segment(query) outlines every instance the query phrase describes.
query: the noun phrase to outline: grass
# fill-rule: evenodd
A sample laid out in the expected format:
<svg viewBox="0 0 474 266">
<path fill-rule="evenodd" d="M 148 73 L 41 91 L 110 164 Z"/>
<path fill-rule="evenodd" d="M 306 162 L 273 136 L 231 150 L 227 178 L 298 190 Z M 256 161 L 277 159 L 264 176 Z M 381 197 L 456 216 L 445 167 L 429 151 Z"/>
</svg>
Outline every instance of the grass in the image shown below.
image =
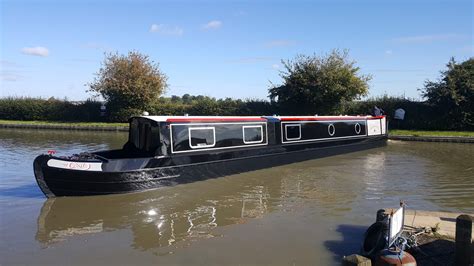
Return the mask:
<svg viewBox="0 0 474 266">
<path fill-rule="evenodd" d="M 431 131 L 409 130 L 390 130 L 389 133 L 390 135 L 399 136 L 427 136 L 446 137 L 474 137 L 474 131 Z"/>
<path fill-rule="evenodd" d="M 95 127 L 120 127 L 124 126 L 127 127 L 129 123 L 117 123 L 95 122 L 70 122 L 48 121 L 30 121 L 8 120 L 0 120 L 0 124 L 12 124 L 19 125 L 17 124 L 30 125 L 45 125 L 58 126 L 62 126 Z"/>
</svg>

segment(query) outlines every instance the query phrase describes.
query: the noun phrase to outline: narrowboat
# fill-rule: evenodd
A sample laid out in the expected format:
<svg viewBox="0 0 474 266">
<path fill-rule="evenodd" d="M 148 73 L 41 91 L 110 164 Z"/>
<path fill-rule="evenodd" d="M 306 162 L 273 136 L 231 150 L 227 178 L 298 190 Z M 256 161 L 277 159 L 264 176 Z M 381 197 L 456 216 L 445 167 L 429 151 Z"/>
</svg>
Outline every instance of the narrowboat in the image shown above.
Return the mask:
<svg viewBox="0 0 474 266">
<path fill-rule="evenodd" d="M 44 154 L 37 157 L 33 163 L 35 177 L 40 188 L 47 197 L 62 196 L 81 196 L 123 193 L 140 191 L 223 176 L 328 156 L 378 147 L 386 144 L 387 134 L 386 116 L 246 116 L 240 117 L 218 116 L 140 116 L 129 119 L 129 137 L 122 149 L 75 154 L 70 156 L 56 156 L 52 154 Z"/>
</svg>

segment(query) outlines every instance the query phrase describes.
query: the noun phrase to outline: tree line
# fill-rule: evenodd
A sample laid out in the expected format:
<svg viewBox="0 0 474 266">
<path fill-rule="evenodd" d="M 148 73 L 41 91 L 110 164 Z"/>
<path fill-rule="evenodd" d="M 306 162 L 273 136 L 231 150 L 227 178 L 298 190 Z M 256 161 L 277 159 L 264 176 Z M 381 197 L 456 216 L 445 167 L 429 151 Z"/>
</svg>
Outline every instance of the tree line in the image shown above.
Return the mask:
<svg viewBox="0 0 474 266">
<path fill-rule="evenodd" d="M 104 61 L 92 82 L 88 84 L 89 91 L 105 100 L 107 116 L 100 116 L 101 102 L 90 100 L 79 104 L 57 99 L 11 98 L 0 98 L 0 119 L 36 120 L 89 121 L 126 121 L 130 116 L 139 115 L 144 111 L 154 115 L 307 115 L 368 114 L 373 106 L 378 106 L 384 109 L 389 116 L 389 122 L 395 109 L 402 108 L 406 111 L 406 120 L 397 124 L 404 128 L 450 130 L 474 130 L 474 57 L 460 63 L 451 59 L 437 81 L 426 81 L 420 92 L 427 101 L 419 102 L 399 97 L 385 96 L 364 100 L 360 99 L 368 94 L 371 76 L 361 74 L 356 62 L 350 59 L 347 50 L 334 50 L 324 55 L 298 55 L 293 59 L 281 61 L 284 67 L 280 74 L 281 84 L 270 84 L 268 91 L 269 100 L 249 99 L 244 100 L 227 98 L 221 99 L 200 95 L 195 96 L 187 94 L 180 96 L 162 97 L 163 93 L 168 89 L 167 77 L 160 69 L 159 64 L 154 62 L 147 56 L 135 51 L 130 52 L 126 55 L 106 54 Z"/>
</svg>

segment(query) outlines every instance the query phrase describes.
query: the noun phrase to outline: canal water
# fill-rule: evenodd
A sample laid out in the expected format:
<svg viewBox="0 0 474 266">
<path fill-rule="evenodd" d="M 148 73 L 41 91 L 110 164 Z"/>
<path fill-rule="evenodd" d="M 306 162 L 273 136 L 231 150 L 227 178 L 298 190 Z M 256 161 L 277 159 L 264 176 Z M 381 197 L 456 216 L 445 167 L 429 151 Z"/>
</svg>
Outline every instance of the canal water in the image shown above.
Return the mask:
<svg viewBox="0 0 474 266">
<path fill-rule="evenodd" d="M 218 265 L 241 264 L 304 265 L 338 265 L 342 256 L 354 253 L 359 250 L 365 229 L 374 221 L 377 209 L 397 206 L 400 200 L 406 201 L 408 208 L 431 210 L 474 213 L 474 144 L 460 144 L 389 141 L 386 147 L 331 157 L 172 187 L 161 188 L 151 191 L 121 195 L 46 199 L 36 185 L 32 169 L 32 160 L 38 155 L 54 148 L 61 155 L 121 147 L 128 135 L 124 133 L 85 132 L 0 129 L 0 265 L 39 264 L 46 265 L 105 264 Z"/>
</svg>

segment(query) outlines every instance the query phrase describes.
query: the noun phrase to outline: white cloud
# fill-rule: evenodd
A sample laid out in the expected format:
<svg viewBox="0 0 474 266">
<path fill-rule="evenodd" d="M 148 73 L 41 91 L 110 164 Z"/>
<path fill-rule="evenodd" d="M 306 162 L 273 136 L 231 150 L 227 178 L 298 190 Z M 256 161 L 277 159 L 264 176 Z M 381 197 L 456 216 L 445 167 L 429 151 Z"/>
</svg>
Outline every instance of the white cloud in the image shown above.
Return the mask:
<svg viewBox="0 0 474 266">
<path fill-rule="evenodd" d="M 393 51 L 391 50 L 387 50 L 386 49 L 385 54 L 390 55 L 394 54 L 393 53 Z"/>
<path fill-rule="evenodd" d="M 455 39 L 461 39 L 466 37 L 466 36 L 458 34 L 440 34 L 436 35 L 426 35 L 410 36 L 395 38 L 392 40 L 399 43 L 430 43 L 436 41 L 443 41 Z"/>
<path fill-rule="evenodd" d="M 291 46 L 296 44 L 296 42 L 291 40 L 272 40 L 274 41 L 270 41 L 266 43 L 265 42 L 265 46 L 270 48 L 277 47 L 284 47 Z"/>
<path fill-rule="evenodd" d="M 45 57 L 49 55 L 49 51 L 47 48 L 39 46 L 35 47 L 26 47 L 21 50 L 22 53 L 27 55 L 40 56 Z"/>
<path fill-rule="evenodd" d="M 272 64 L 272 69 L 278 70 L 280 67 L 280 65 L 278 64 Z"/>
<path fill-rule="evenodd" d="M 24 77 L 16 72 L 12 71 L 3 71 L 1 72 L 0 73 L 0 79 L 4 81 L 15 81 L 19 80 L 23 78 Z"/>
<path fill-rule="evenodd" d="M 217 20 L 214 20 L 210 21 L 202 26 L 202 29 L 207 30 L 213 30 L 221 28 L 223 24 L 221 21 Z"/>
<path fill-rule="evenodd" d="M 153 33 L 157 33 L 162 35 L 177 36 L 182 36 L 184 32 L 184 31 L 181 27 L 177 26 L 168 25 L 164 24 L 152 24 L 149 31 Z"/>
</svg>

